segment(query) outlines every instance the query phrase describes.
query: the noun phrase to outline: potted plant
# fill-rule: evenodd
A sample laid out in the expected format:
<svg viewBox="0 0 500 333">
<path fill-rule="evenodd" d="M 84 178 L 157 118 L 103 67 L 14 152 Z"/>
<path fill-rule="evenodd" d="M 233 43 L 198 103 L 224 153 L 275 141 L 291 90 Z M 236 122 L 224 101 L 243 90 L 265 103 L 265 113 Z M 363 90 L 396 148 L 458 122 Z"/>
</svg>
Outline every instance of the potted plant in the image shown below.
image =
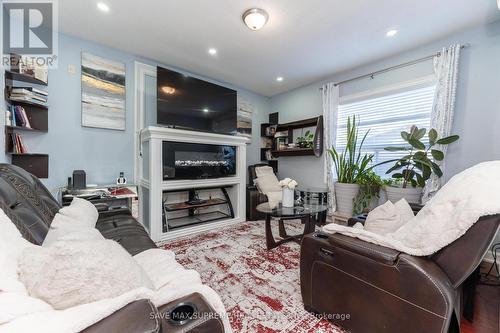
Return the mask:
<svg viewBox="0 0 500 333">
<path fill-rule="evenodd" d="M 297 145 L 301 148 L 311 148 L 313 147 L 314 135 L 310 130 L 307 130 L 304 135 L 304 136 L 297 137 L 296 141 Z"/>
<path fill-rule="evenodd" d="M 355 115 L 352 119 L 349 116 L 347 120 L 347 138 L 345 151 L 340 153 L 333 147 L 327 151 L 331 156 L 336 171 L 337 181 L 334 185 L 335 196 L 336 200 L 336 211 L 343 215 L 352 216 L 354 209 L 354 200 L 358 194 L 360 188 L 359 181 L 370 168 L 367 167 L 373 159 L 374 154 L 362 154 L 362 148 L 369 131 L 366 132 L 361 141 L 358 141 L 359 130 Z"/>
<path fill-rule="evenodd" d="M 388 183 L 386 180 L 382 180 L 371 168 L 359 178 L 357 182 L 359 186 L 359 191 L 354 199 L 353 214 L 356 215 L 364 213 L 373 209 L 377 206 L 380 198 L 380 192 L 384 185 Z"/>
<path fill-rule="evenodd" d="M 396 202 L 404 197 L 409 203 L 420 203 L 423 188 L 433 173 L 439 178 L 443 175 L 442 171 L 436 161 L 442 161 L 445 157 L 443 152 L 435 147 L 437 145 L 447 145 L 459 140 L 459 135 L 454 135 L 443 138 L 438 138 L 438 134 L 435 129 L 431 129 L 428 133 L 424 127 L 420 129 L 416 126 L 412 126 L 409 133 L 405 131 L 401 132 L 401 137 L 410 145 L 402 147 L 386 147 L 385 150 L 394 152 L 407 151 L 406 155 L 400 159 L 385 162 L 397 161 L 385 174 L 392 174 L 392 178 L 396 181 L 391 185 L 385 187 L 388 199 L 393 202 Z M 425 136 L 427 132 L 428 138 L 428 145 L 421 141 Z"/>
</svg>

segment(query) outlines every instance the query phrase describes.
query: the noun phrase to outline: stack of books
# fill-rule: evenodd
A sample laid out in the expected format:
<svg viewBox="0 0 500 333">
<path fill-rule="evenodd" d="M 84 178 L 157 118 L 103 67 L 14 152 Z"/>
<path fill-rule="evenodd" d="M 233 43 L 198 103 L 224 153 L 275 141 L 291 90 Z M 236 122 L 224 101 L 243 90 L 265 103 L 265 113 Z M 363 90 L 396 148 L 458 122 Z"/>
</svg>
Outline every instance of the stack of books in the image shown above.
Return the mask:
<svg viewBox="0 0 500 333">
<path fill-rule="evenodd" d="M 11 101 L 27 102 L 43 106 L 48 106 L 47 101 L 48 103 L 48 92 L 37 88 L 29 87 L 13 87 L 10 93 L 9 97 Z"/>
<path fill-rule="evenodd" d="M 7 119 L 6 123 L 8 126 L 32 128 L 29 119 L 25 110 L 22 106 L 15 106 L 11 105 L 9 110 L 7 112 Z"/>
<path fill-rule="evenodd" d="M 16 133 L 11 133 L 12 147 L 12 149 L 11 153 L 16 154 L 23 154 L 27 153 L 27 151 L 22 139 L 21 135 L 20 135 Z"/>
</svg>

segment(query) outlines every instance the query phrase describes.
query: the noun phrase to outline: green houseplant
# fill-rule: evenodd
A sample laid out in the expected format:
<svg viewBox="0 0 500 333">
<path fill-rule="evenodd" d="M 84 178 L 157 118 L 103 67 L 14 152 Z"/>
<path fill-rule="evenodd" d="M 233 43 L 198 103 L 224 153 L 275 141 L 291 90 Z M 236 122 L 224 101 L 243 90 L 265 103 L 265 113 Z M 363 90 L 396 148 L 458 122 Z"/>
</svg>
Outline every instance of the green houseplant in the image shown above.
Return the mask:
<svg viewBox="0 0 500 333">
<path fill-rule="evenodd" d="M 387 170 L 386 174 L 392 174 L 391 177 L 396 180 L 396 185 L 386 186 L 387 195 L 389 200 L 395 202 L 404 197 L 408 202 L 419 203 L 421 198 L 422 190 L 425 185 L 427 180 L 434 174 L 438 177 L 442 177 L 443 173 L 437 162 L 442 161 L 445 156 L 442 150 L 437 149 L 436 145 L 448 145 L 458 140 L 459 135 L 453 135 L 443 138 L 438 138 L 438 134 L 436 130 L 432 129 L 428 131 L 424 128 L 419 128 L 416 126 L 412 126 L 409 133 L 405 131 L 401 132 L 401 136 L 408 146 L 396 147 L 385 147 L 386 151 L 400 152 L 405 150 L 406 154 L 402 158 L 385 162 L 395 162 L 394 166 Z M 421 141 L 427 133 L 428 145 Z"/>
<path fill-rule="evenodd" d="M 370 154 L 362 153 L 362 148 L 369 131 L 366 132 L 359 142 L 359 130 L 355 115 L 352 118 L 348 117 L 347 122 L 346 147 L 343 152 L 339 152 L 333 147 L 328 150 L 335 168 L 337 179 L 334 187 L 336 200 L 337 212 L 341 214 L 351 216 L 354 210 L 354 199 L 358 196 L 360 188 L 359 183 L 370 169 L 369 165 L 373 159 L 374 155 Z"/>
<path fill-rule="evenodd" d="M 297 137 L 296 141 L 298 146 L 301 148 L 311 148 L 313 147 L 314 135 L 310 130 L 307 130 L 304 135 L 304 136 Z"/>
<path fill-rule="evenodd" d="M 360 186 L 359 191 L 354 200 L 353 214 L 356 215 L 361 214 L 370 210 L 376 207 L 380 198 L 380 192 L 383 186 L 387 184 L 387 180 L 384 180 L 379 176 L 371 169 L 370 169 L 362 175 L 358 180 L 358 185 Z"/>
</svg>

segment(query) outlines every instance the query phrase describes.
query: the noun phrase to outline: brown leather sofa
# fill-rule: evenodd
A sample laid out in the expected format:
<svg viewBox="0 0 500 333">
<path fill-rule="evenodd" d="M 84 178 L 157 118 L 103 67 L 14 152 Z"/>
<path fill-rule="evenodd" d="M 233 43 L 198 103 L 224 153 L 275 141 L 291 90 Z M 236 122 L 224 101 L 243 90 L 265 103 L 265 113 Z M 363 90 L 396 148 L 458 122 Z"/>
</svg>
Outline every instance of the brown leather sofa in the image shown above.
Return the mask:
<svg viewBox="0 0 500 333">
<path fill-rule="evenodd" d="M 467 278 L 475 271 L 494 238 L 500 224 L 500 214 L 482 218 L 461 237 L 432 256 L 424 257 L 413 256 L 391 249 L 339 234 L 326 234 L 319 232 L 304 237 L 301 248 L 301 259 L 300 268 L 302 297 L 306 310 L 324 317 L 353 333 L 369 333 L 388 332 L 409 333 L 460 332 L 460 320 L 466 300 L 463 290 Z"/>
<path fill-rule="evenodd" d="M 220 319 L 200 294 L 195 293 L 161 307 L 157 308 L 148 300 L 139 300 L 129 304 L 113 314 L 83 331 L 87 333 L 107 332 L 133 333 L 152 332 L 168 332 L 215 333 L 224 332 L 223 325 Z M 0 164 L 0 207 L 11 219 L 16 225 L 25 239 L 37 245 L 42 244 L 53 218 L 61 207 L 40 181 L 34 176 L 20 168 L 5 164 Z M 105 238 L 112 239 L 119 243 L 132 255 L 156 247 L 155 243 L 151 240 L 142 225 L 133 218 L 128 210 L 121 210 L 116 212 L 101 213 L 96 228 L 102 233 Z"/>
</svg>

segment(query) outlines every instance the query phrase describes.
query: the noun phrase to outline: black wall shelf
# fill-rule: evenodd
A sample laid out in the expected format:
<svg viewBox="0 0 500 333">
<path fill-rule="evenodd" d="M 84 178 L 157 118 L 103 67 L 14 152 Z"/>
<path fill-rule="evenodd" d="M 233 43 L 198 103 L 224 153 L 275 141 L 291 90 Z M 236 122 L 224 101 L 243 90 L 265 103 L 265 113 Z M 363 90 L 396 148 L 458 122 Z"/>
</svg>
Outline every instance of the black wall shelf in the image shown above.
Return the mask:
<svg viewBox="0 0 500 333">
<path fill-rule="evenodd" d="M 6 126 L 6 130 L 9 131 L 19 131 L 34 132 L 38 132 L 45 133 L 48 131 L 46 130 L 42 130 L 34 128 L 25 127 L 19 126 Z"/>
<path fill-rule="evenodd" d="M 7 104 L 13 106 L 22 106 L 30 123 L 31 127 L 15 126 L 5 126 L 5 153 L 11 156 L 11 164 L 18 166 L 33 174 L 39 178 L 49 178 L 49 155 L 41 153 L 26 153 L 22 154 L 14 153 L 14 145 L 12 137 L 16 132 L 31 132 L 34 134 L 42 134 L 48 132 L 48 106 L 28 101 L 19 101 L 14 99 L 10 99 L 10 92 L 12 88 L 18 87 L 22 87 L 22 83 L 27 83 L 47 87 L 47 83 L 28 75 L 8 70 L 5 70 L 5 88 L 4 95 Z"/>
<path fill-rule="evenodd" d="M 274 158 L 291 156 L 321 156 L 323 152 L 323 116 L 317 116 L 319 117 L 310 118 L 292 122 L 274 125 L 276 128 L 276 133 L 281 132 L 287 133 L 279 138 L 285 138 L 285 142 L 292 143 L 294 142 L 294 130 L 312 127 L 316 127 L 316 129 L 312 148 L 304 148 L 296 147 L 292 148 L 278 149 L 277 137 L 268 135 L 267 128 L 271 127 L 270 123 L 265 123 L 261 124 L 261 136 L 264 138 L 270 138 L 272 141 L 272 148 L 261 148 L 261 161 L 269 161 L 266 157 L 266 151 L 270 150 L 272 155 Z"/>
<path fill-rule="evenodd" d="M 11 154 L 12 164 L 18 166 L 31 173 L 39 178 L 48 178 L 49 174 L 49 155 L 45 154 Z"/>
<path fill-rule="evenodd" d="M 8 70 L 6 70 L 5 73 L 5 79 L 11 81 L 20 81 L 28 83 L 36 84 L 46 86 L 49 84 L 45 82 L 28 75 Z"/>
</svg>

